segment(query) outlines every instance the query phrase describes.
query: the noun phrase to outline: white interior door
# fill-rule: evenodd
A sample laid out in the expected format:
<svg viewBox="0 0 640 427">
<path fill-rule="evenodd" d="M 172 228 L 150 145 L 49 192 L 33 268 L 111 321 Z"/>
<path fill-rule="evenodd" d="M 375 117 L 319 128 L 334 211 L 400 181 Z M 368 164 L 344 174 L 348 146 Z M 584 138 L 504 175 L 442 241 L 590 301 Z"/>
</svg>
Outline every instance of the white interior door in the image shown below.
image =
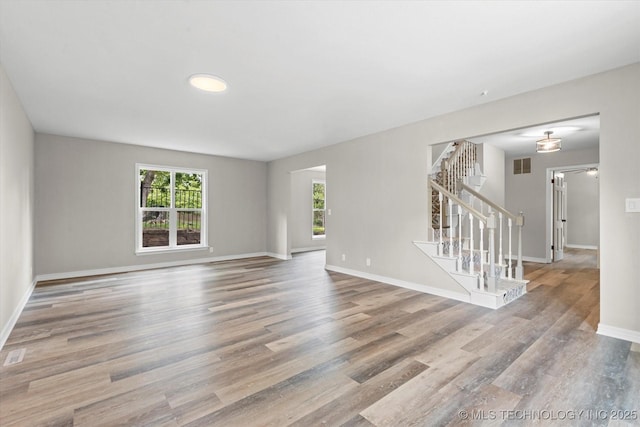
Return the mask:
<svg viewBox="0 0 640 427">
<path fill-rule="evenodd" d="M 553 260 L 558 261 L 563 259 L 563 252 L 566 240 L 566 221 L 567 203 L 566 198 L 567 186 L 562 173 L 554 173 L 553 188 L 553 210 L 554 216 L 553 221 L 554 225 L 553 248 Z"/>
</svg>

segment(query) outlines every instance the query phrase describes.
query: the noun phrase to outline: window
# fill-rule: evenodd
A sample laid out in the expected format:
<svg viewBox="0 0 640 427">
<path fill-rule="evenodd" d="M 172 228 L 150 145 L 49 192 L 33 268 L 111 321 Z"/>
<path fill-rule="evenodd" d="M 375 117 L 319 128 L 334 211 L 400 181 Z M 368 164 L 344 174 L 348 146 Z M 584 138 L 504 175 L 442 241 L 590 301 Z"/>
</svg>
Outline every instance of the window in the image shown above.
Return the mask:
<svg viewBox="0 0 640 427">
<path fill-rule="evenodd" d="M 314 180 L 312 183 L 312 238 L 321 238 L 325 237 L 325 223 L 326 185 L 324 181 L 318 181 Z"/>
<path fill-rule="evenodd" d="M 138 164 L 136 168 L 137 188 L 136 252 L 153 252 L 171 250 L 207 247 L 206 218 L 206 189 L 207 171 L 203 170 L 182 169 L 160 166 L 143 165 Z"/>
</svg>

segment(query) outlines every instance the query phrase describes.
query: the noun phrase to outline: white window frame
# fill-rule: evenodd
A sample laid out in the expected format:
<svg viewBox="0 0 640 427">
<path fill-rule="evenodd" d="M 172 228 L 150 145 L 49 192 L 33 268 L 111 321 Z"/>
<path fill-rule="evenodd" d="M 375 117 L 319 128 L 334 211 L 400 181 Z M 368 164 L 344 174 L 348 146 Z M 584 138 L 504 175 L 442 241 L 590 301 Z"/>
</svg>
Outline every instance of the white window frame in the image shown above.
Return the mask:
<svg viewBox="0 0 640 427">
<path fill-rule="evenodd" d="M 200 169 L 136 163 L 135 172 L 136 197 L 135 204 L 136 209 L 135 222 L 136 243 L 135 254 L 140 255 L 157 253 L 180 252 L 194 250 L 199 250 L 208 248 L 208 217 L 207 213 L 208 209 L 208 170 Z M 140 169 L 168 172 L 171 174 L 170 183 L 170 207 L 160 208 L 162 207 L 144 208 L 140 206 L 141 195 L 140 174 Z M 175 187 L 174 182 L 176 173 L 202 174 L 202 180 L 201 188 L 202 192 L 202 209 L 175 208 Z M 143 247 L 143 230 L 142 221 L 144 212 L 151 209 L 157 211 L 164 211 L 169 212 L 169 246 L 153 247 Z M 201 212 L 200 219 L 200 243 L 188 245 L 177 245 L 177 226 L 178 211 L 197 211 Z"/>
<path fill-rule="evenodd" d="M 312 207 L 311 216 L 311 232 L 312 240 L 326 239 L 326 228 L 327 206 L 327 197 L 326 180 L 314 179 L 313 178 L 311 186 L 311 209 Z M 314 213 L 317 211 L 324 211 L 324 216 L 325 234 L 319 235 L 313 235 L 314 223 Z M 322 184 L 324 187 L 324 209 L 315 209 L 314 204 L 313 197 L 315 184 Z"/>
</svg>

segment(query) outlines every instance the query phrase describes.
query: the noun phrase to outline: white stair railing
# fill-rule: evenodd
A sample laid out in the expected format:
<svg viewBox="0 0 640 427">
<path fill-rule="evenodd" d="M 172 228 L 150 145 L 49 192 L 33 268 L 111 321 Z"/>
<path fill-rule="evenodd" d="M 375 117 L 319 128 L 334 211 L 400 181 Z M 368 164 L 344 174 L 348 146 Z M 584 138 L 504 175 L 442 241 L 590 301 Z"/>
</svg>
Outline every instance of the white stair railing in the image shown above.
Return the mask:
<svg viewBox="0 0 640 427">
<path fill-rule="evenodd" d="M 457 233 L 458 249 L 456 268 L 456 272 L 477 275 L 478 279 L 478 289 L 484 292 L 486 284 L 489 291 L 495 292 L 496 283 L 495 272 L 495 232 L 495 217 L 493 213 L 486 215 L 479 211 L 445 188 L 434 181 L 429 179 L 429 190 L 438 192 L 438 199 L 447 204 L 453 210 L 454 202 L 458 213 L 458 223 L 455 229 Z M 463 214 L 468 214 L 469 220 L 469 267 L 464 272 L 462 257 L 463 249 L 461 227 Z M 439 246 L 442 250 L 437 253 L 442 256 L 454 257 L 453 234 L 454 227 L 449 229 L 449 254 L 444 253 L 442 233 L 442 227 L 440 227 Z M 489 231 L 488 236 L 488 244 L 490 257 L 488 269 L 485 276 L 485 264 L 487 260 L 485 255 L 483 234 L 486 227 Z M 479 238 L 477 244 L 474 238 L 474 219 L 478 220 Z M 478 256 L 479 274 L 475 269 L 475 252 Z"/>
<path fill-rule="evenodd" d="M 465 140 L 455 142 L 457 148 L 448 158 L 441 162 L 441 168 L 443 179 L 443 187 L 453 194 L 458 194 L 458 182 L 463 179 L 472 174 L 475 164 L 477 156 L 475 144 Z"/>
<path fill-rule="evenodd" d="M 439 165 L 439 171 L 434 173 L 433 177 L 437 183 L 444 187 L 448 191 L 454 194 L 458 194 L 459 190 L 457 186 L 458 181 L 464 180 L 469 176 L 474 174 L 477 156 L 476 145 L 466 140 L 462 140 L 451 143 L 438 159 L 435 165 Z M 432 203 L 437 206 L 433 209 L 432 224 L 438 227 L 437 221 L 439 212 L 445 210 L 448 206 L 441 204 L 438 198 L 433 194 Z M 446 221 L 453 216 L 451 210 L 445 212 L 444 220 Z M 449 226 L 448 222 L 445 227 Z"/>
<path fill-rule="evenodd" d="M 484 213 L 484 208 L 487 208 L 488 213 L 498 212 L 497 222 L 492 229 L 499 228 L 499 241 L 498 264 L 503 266 L 505 262 L 504 256 L 502 251 L 503 239 L 503 233 L 502 233 L 504 218 L 508 219 L 507 220 L 508 237 L 507 235 L 508 249 L 506 268 L 503 268 L 503 277 L 509 279 L 523 280 L 522 249 L 522 228 L 524 225 L 524 216 L 522 212 L 517 215 L 513 214 L 478 192 L 467 184 L 460 182 L 458 185 L 461 191 L 469 194 L 473 199 L 468 203 L 474 207 L 474 201 L 478 199 L 480 206 L 479 211 Z M 512 271 L 512 261 L 513 257 L 512 248 L 512 228 L 514 224 L 518 227 L 517 262 L 514 273 Z"/>
</svg>

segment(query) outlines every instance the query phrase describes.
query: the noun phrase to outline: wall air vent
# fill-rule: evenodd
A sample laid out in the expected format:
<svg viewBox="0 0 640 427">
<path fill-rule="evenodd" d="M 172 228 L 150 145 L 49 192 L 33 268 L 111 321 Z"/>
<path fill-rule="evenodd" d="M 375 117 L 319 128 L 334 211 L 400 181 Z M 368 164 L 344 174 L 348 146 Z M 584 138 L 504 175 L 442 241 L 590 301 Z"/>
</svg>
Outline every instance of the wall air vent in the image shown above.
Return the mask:
<svg viewBox="0 0 640 427">
<path fill-rule="evenodd" d="M 521 174 L 527 174 L 531 173 L 531 158 L 523 158 L 521 159 L 514 159 L 513 164 L 513 171 L 514 175 Z"/>
</svg>

